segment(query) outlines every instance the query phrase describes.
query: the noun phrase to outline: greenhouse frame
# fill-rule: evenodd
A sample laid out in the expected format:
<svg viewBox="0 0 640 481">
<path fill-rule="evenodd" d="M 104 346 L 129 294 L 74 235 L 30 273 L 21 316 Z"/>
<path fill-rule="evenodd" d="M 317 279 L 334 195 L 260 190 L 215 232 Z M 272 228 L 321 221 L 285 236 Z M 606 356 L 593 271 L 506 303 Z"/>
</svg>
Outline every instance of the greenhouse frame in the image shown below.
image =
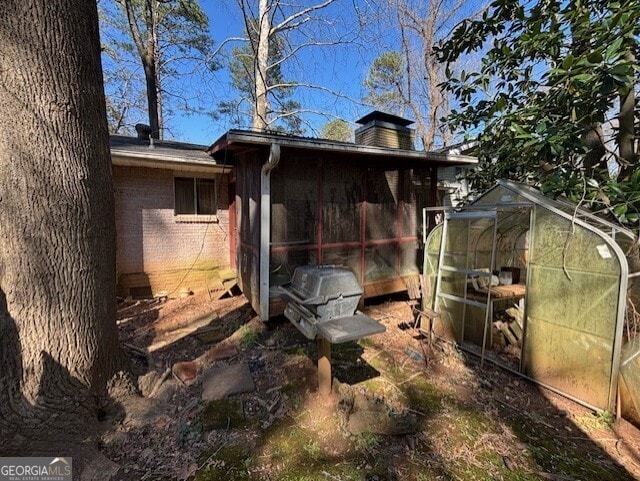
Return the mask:
<svg viewBox="0 0 640 481">
<path fill-rule="evenodd" d="M 506 367 L 535 382 L 596 410 L 610 410 L 637 421 L 640 403 L 640 339 L 637 333 L 637 310 L 632 306 L 640 306 L 640 283 L 637 272 L 630 272 L 629 265 L 637 265 L 638 241 L 632 232 L 598 217 L 565 199 L 550 199 L 531 186 L 501 180 L 494 187 L 463 208 L 444 211 L 444 220 L 425 237 L 423 309 L 436 312 L 428 326 L 429 333 L 456 343 L 481 357 Z"/>
</svg>

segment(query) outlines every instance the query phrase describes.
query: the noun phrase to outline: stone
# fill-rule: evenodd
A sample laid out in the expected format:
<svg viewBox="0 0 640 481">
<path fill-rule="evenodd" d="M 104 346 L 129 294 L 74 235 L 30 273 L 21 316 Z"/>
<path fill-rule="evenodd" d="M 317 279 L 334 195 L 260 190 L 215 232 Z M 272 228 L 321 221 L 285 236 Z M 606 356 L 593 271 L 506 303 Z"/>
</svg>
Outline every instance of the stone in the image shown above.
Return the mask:
<svg viewBox="0 0 640 481">
<path fill-rule="evenodd" d="M 203 375 L 203 389 L 202 398 L 205 400 L 213 400 L 220 399 L 237 394 L 254 391 L 255 387 L 248 364 L 243 362 L 227 366 L 212 369 Z"/>
<path fill-rule="evenodd" d="M 238 355 L 238 350 L 234 346 L 228 345 L 217 345 L 209 350 L 206 355 L 206 359 L 209 361 L 216 361 L 228 359 L 232 358 Z"/>
<path fill-rule="evenodd" d="M 195 332 L 195 336 L 202 342 L 206 344 L 216 343 L 221 341 L 225 339 L 227 336 L 216 327 L 210 326 L 206 326 L 201 328 L 200 328 Z"/>
<path fill-rule="evenodd" d="M 411 434 L 417 432 L 419 428 L 416 416 L 411 414 L 391 413 L 382 412 L 378 410 L 368 410 L 366 411 L 357 411 L 350 414 L 348 419 L 347 430 L 354 435 L 369 433 L 394 436 L 406 434 Z"/>
<path fill-rule="evenodd" d="M 178 362 L 174 364 L 172 370 L 174 375 L 183 382 L 186 382 L 195 379 L 197 374 L 197 364 L 193 361 L 186 361 L 184 362 Z"/>
<path fill-rule="evenodd" d="M 138 377 L 138 385 L 142 395 L 145 397 L 148 397 L 161 375 L 161 374 L 153 370 L 143 375 Z"/>
</svg>

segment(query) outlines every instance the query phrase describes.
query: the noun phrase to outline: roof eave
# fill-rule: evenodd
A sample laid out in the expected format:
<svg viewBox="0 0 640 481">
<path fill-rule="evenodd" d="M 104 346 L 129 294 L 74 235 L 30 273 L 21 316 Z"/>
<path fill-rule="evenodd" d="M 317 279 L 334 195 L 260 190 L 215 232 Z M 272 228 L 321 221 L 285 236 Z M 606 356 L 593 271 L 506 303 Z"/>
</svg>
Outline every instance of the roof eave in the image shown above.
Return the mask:
<svg viewBox="0 0 640 481">
<path fill-rule="evenodd" d="M 193 160 L 187 160 L 182 158 L 154 153 L 146 153 L 122 151 L 111 149 L 112 164 L 116 166 L 153 168 L 197 172 L 222 173 L 229 170 L 230 166 L 225 166 L 215 163 L 213 160 L 209 161 L 205 159 L 201 161 Z"/>
<path fill-rule="evenodd" d="M 277 142 L 280 146 L 290 148 L 349 153 L 359 155 L 369 155 L 381 157 L 400 158 L 407 160 L 424 161 L 450 165 L 477 165 L 477 158 L 471 156 L 438 152 L 415 151 L 362 145 L 344 142 L 331 141 L 322 139 L 312 139 L 296 137 L 290 137 L 274 134 L 237 130 L 230 130 L 207 149 L 207 153 L 212 154 L 222 150 L 232 148 L 233 144 L 258 145 L 269 145 Z"/>
</svg>

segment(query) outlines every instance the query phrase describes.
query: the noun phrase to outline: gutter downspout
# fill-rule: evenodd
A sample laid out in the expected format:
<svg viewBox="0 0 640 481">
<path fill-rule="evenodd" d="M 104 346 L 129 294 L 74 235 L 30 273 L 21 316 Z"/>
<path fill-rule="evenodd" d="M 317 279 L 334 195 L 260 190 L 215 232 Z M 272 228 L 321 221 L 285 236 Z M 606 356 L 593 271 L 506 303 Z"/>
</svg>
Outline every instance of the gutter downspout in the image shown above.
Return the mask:
<svg viewBox="0 0 640 481">
<path fill-rule="evenodd" d="M 260 311 L 257 313 L 261 320 L 266 321 L 269 319 L 269 288 L 270 244 L 271 201 L 270 190 L 270 173 L 278 164 L 280 160 L 280 145 L 275 142 L 271 144 L 268 161 L 264 164 L 261 170 L 261 190 L 260 213 L 260 257 L 259 280 L 259 303 Z"/>
</svg>

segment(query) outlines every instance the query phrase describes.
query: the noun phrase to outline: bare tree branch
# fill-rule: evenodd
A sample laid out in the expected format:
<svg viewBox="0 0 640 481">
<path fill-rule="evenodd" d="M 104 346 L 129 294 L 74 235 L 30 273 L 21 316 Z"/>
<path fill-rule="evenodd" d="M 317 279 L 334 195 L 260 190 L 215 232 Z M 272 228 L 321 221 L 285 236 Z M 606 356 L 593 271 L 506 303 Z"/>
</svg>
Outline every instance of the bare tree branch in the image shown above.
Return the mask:
<svg viewBox="0 0 640 481">
<path fill-rule="evenodd" d="M 296 46 L 292 50 L 277 61 L 269 64 L 267 68 L 269 70 L 279 66 L 294 57 L 302 50 L 306 48 L 319 47 L 324 47 L 335 46 L 340 45 L 346 43 L 342 41 L 336 41 L 334 42 L 319 42 L 307 43 Z"/>
<path fill-rule="evenodd" d="M 325 2 L 306 8 L 295 13 L 291 15 L 276 26 L 272 26 L 269 34 L 274 35 L 278 32 L 288 27 L 289 24 L 293 22 L 299 18 L 326 7 L 336 0 L 326 0 Z"/>
</svg>

